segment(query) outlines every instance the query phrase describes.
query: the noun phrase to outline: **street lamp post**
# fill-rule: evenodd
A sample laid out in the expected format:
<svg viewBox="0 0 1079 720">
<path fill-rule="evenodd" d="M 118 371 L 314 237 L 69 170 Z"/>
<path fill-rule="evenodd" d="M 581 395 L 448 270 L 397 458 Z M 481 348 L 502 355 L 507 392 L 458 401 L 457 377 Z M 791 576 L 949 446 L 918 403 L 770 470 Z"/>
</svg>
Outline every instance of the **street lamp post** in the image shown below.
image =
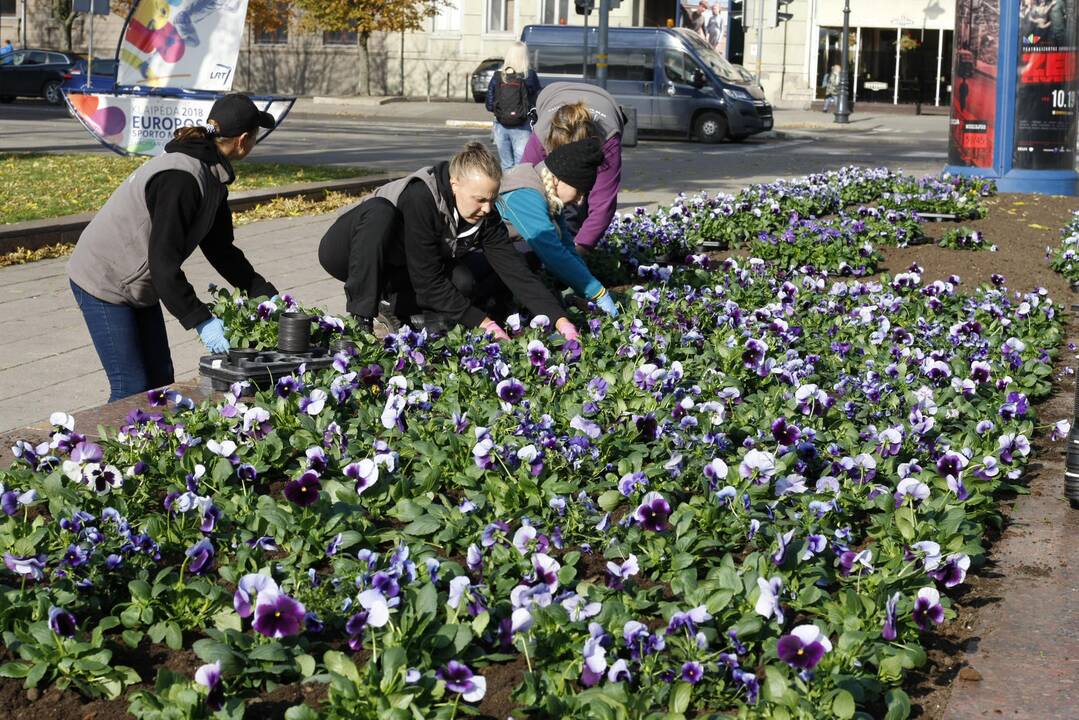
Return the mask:
<svg viewBox="0 0 1079 720">
<path fill-rule="evenodd" d="M 834 118 L 834 123 L 845 124 L 849 123 L 850 107 L 849 60 L 849 41 L 850 25 L 849 21 L 850 9 L 850 0 L 846 0 L 843 12 L 843 25 L 841 42 L 841 72 L 839 82 L 839 95 Z"/>
</svg>

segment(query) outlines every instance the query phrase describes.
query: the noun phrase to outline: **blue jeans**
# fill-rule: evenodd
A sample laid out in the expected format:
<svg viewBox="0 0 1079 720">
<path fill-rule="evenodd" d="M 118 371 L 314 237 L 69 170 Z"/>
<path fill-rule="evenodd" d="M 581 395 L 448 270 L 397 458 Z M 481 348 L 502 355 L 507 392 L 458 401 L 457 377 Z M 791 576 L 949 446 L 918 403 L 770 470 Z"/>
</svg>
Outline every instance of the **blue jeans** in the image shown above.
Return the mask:
<svg viewBox="0 0 1079 720">
<path fill-rule="evenodd" d="M 518 127 L 509 128 L 494 120 L 492 136 L 494 143 L 498 151 L 501 166 L 503 170 L 507 170 L 521 162 L 527 144 L 532 132 L 531 126 L 527 122 Z"/>
<path fill-rule="evenodd" d="M 71 281 L 71 289 L 84 318 L 98 355 L 109 380 L 111 390 L 109 402 L 174 383 L 174 370 L 163 315 L 160 304 L 145 308 L 137 308 L 105 302 L 91 295 Z"/>
</svg>

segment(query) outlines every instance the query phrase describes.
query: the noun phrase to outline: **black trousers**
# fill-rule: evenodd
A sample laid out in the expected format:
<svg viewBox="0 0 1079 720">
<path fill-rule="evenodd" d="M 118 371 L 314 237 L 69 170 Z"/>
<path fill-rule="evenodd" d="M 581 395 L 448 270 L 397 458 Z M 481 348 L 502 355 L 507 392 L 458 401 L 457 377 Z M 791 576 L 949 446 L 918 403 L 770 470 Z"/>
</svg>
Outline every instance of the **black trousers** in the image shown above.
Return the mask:
<svg viewBox="0 0 1079 720">
<path fill-rule="evenodd" d="M 384 198 L 370 198 L 337 219 L 321 240 L 318 253 L 320 264 L 333 277 L 344 282 L 348 313 L 372 319 L 378 315 L 380 301 L 384 298 L 389 301 L 391 314 L 404 320 L 425 310 L 439 312 L 441 308 L 421 308 L 408 274 L 400 213 L 394 205 Z M 471 300 L 474 305 L 482 307 L 492 299 L 500 299 L 507 295 L 505 287 L 482 251 L 474 250 L 449 262 L 447 268 L 450 280 L 460 293 Z"/>
</svg>

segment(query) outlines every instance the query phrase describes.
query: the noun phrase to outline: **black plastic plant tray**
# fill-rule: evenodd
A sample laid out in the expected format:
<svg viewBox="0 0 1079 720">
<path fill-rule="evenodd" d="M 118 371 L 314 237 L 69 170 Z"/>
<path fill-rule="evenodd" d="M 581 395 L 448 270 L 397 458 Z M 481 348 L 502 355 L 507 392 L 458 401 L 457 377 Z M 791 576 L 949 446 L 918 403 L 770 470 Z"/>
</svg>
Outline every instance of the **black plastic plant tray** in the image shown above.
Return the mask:
<svg viewBox="0 0 1079 720">
<path fill-rule="evenodd" d="M 940 213 L 918 212 L 917 215 L 923 220 L 931 222 L 953 222 L 958 220 L 958 216 L 956 214 L 944 213 Z"/>
<path fill-rule="evenodd" d="M 284 353 L 274 350 L 267 350 L 250 359 L 244 358 L 234 362 L 225 353 L 200 357 L 200 373 L 210 379 L 212 387 L 215 391 L 227 391 L 233 383 L 247 381 L 253 385 L 243 394 L 253 394 L 255 389 L 264 390 L 271 389 L 279 378 L 295 373 L 301 364 L 306 364 L 307 369 L 314 370 L 327 368 L 333 364 L 333 354 L 323 348 L 314 348 L 305 353 Z"/>
</svg>

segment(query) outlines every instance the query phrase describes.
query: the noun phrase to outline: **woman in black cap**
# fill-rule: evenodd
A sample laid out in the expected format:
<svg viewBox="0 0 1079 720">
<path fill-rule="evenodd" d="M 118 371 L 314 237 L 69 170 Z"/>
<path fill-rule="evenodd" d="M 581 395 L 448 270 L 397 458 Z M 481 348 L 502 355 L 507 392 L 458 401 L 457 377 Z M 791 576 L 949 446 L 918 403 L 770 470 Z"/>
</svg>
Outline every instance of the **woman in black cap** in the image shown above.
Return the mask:
<svg viewBox="0 0 1079 720">
<path fill-rule="evenodd" d="M 321 240 L 318 260 L 329 274 L 345 283 L 346 309 L 368 330 L 378 314 L 382 297 L 390 299 L 380 318 L 392 330 L 416 314 L 429 324 L 461 324 L 468 327 L 481 327 L 500 340 L 509 338 L 488 309 L 489 302 L 506 289 L 535 315 L 545 315 L 566 339 L 577 339 L 577 331 L 552 293 L 528 267 L 523 256 L 513 247 L 495 205 L 502 176 L 500 165 L 483 143 L 471 142 L 449 161 L 425 168 L 378 188 L 373 196 L 343 211 Z"/>
<path fill-rule="evenodd" d="M 179 128 L 163 154 L 146 162 L 122 183 L 82 233 L 68 265 L 69 282 L 111 386 L 110 401 L 174 382 L 174 374 L 161 304 L 187 329 L 195 329 L 209 352 L 221 353 L 230 349 L 221 323 L 198 298 L 180 266 L 199 247 L 216 270 L 231 284 L 255 296 L 274 296 L 278 291 L 256 272 L 234 242 L 231 212 L 227 202 L 228 185 L 235 178 L 231 163 L 244 158 L 254 149 L 259 128 L 273 128 L 273 116 L 259 111 L 247 95 L 229 94 L 215 101 L 205 126 Z"/>
<path fill-rule="evenodd" d="M 519 164 L 504 174 L 497 207 L 513 240 L 524 240 L 535 254 L 551 274 L 568 285 L 580 296 L 594 302 L 611 317 L 618 316 L 618 309 L 606 288 L 592 274 L 576 250 L 573 236 L 567 227 L 563 214 L 565 206 L 582 202 L 595 185 L 598 169 L 605 159 L 598 139 L 589 138 L 557 147 L 548 154 L 545 160 L 534 165 L 529 163 Z"/>
</svg>

